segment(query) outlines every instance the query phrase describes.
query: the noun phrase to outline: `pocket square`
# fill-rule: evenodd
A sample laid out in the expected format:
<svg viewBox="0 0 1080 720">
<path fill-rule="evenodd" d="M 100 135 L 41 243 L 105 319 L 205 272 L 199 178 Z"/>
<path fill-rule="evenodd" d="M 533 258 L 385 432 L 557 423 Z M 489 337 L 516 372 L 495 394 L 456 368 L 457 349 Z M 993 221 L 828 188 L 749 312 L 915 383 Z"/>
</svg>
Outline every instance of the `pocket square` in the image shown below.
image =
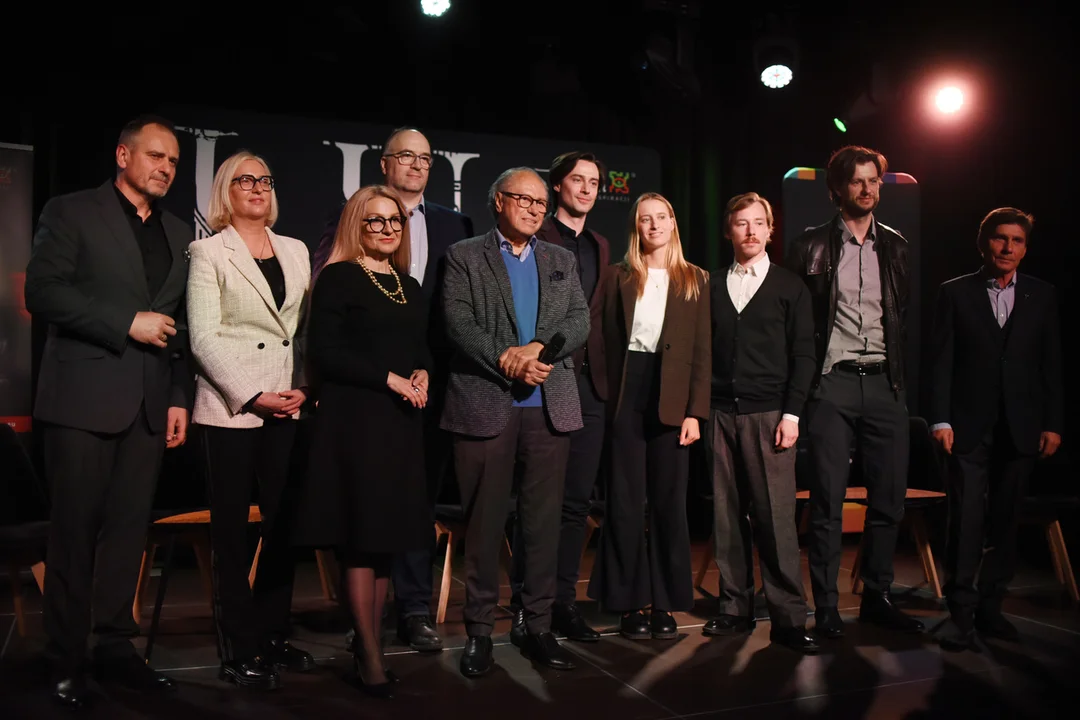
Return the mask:
<svg viewBox="0 0 1080 720">
<path fill-rule="evenodd" d="M 564 275 L 562 271 L 555 270 L 550 276 L 550 281 L 560 281 L 564 280 Z"/>
</svg>

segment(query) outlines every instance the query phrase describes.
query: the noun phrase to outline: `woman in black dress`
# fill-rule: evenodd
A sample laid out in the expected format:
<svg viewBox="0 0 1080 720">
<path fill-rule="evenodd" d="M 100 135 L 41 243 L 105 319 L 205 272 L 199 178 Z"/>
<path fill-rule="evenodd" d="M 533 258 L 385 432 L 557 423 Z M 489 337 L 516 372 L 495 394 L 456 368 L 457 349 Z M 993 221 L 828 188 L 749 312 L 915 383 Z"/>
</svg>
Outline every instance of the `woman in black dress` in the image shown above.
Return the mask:
<svg viewBox="0 0 1080 720">
<path fill-rule="evenodd" d="M 368 186 L 354 194 L 343 209 L 332 252 L 313 289 L 307 353 L 318 402 L 306 494 L 300 510 L 298 540 L 301 544 L 337 548 L 346 566 L 347 591 L 357 631 L 354 654 L 357 679 L 369 694 L 386 697 L 391 695 L 382 654 L 380 625 L 394 554 L 428 547 L 433 531 L 427 504 L 422 436 L 422 410 L 427 403 L 429 354 L 426 344 L 427 316 L 419 284 L 409 276 L 408 212 L 398 194 L 386 186 Z"/>
</svg>

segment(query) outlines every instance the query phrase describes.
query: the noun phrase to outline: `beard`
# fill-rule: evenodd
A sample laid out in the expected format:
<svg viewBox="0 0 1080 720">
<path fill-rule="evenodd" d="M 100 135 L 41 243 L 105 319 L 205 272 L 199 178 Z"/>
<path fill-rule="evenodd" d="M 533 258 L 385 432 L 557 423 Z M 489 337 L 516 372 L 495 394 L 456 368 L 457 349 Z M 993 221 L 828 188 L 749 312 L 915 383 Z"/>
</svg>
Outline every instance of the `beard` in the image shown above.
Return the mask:
<svg viewBox="0 0 1080 720">
<path fill-rule="evenodd" d="M 876 209 L 880 201 L 879 199 L 873 199 L 872 205 L 868 207 L 859 204 L 857 198 L 854 200 L 845 197 L 842 209 L 848 215 L 853 218 L 861 218 L 872 214 Z"/>
</svg>

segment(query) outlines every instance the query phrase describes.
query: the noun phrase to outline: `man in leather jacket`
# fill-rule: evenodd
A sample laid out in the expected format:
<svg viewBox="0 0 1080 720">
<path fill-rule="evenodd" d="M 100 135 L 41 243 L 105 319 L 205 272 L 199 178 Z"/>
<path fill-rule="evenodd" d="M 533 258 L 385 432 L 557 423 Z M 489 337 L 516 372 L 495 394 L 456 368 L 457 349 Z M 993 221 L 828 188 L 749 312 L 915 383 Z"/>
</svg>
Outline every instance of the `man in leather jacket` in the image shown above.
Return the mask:
<svg viewBox="0 0 1080 720">
<path fill-rule="evenodd" d="M 789 252 L 788 266 L 805 280 L 812 298 L 818 368 L 805 415 L 814 473 L 810 482 L 811 534 L 809 562 L 818 634 L 829 639 L 843 636 L 845 627 L 838 611 L 837 579 L 841 555 L 843 505 L 853 456 L 860 460 L 868 498 L 860 575 L 865 587 L 858 619 L 906 632 L 922 632 L 923 624 L 894 607 L 889 593 L 893 577 L 893 556 L 906 493 L 909 444 L 909 423 L 904 382 L 905 314 L 908 292 L 907 242 L 899 233 L 874 219 L 887 162 L 882 154 L 863 147 L 851 146 L 835 151 L 828 164 L 825 181 L 839 213 L 827 223 L 803 232 Z"/>
</svg>

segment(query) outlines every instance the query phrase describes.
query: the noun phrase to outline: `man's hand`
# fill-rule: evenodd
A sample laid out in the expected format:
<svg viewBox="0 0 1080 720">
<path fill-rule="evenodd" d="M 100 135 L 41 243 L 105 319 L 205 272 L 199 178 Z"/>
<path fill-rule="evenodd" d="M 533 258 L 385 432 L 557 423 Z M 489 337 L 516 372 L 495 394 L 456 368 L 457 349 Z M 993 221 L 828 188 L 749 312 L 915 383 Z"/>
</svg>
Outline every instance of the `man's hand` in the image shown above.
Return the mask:
<svg viewBox="0 0 1080 720">
<path fill-rule="evenodd" d="M 544 346 L 538 342 L 532 342 L 524 346 L 509 347 L 499 358 L 499 367 L 506 377 L 513 379 L 520 379 L 525 366 L 529 361 L 537 359 Z"/>
<path fill-rule="evenodd" d="M 178 407 L 169 407 L 167 412 L 166 445 L 167 448 L 174 448 L 185 444 L 188 425 L 188 412 L 186 408 Z"/>
<path fill-rule="evenodd" d="M 686 417 L 682 423 L 679 442 L 681 446 L 687 446 L 700 439 L 700 425 L 698 419 L 693 417 Z"/>
<path fill-rule="evenodd" d="M 1047 458 L 1055 454 L 1061 443 L 1061 436 L 1053 432 L 1042 432 L 1040 436 L 1039 448 L 1040 458 Z"/>
<path fill-rule="evenodd" d="M 789 449 L 795 445 L 799 436 L 799 428 L 797 423 L 789 419 L 782 419 L 777 427 L 775 435 L 775 449 L 779 451 Z"/>
<path fill-rule="evenodd" d="M 941 428 L 943 429 L 934 430 L 931 434 L 935 441 L 939 443 L 947 454 L 952 454 L 952 450 L 954 441 L 954 431 L 950 428 Z"/>
<path fill-rule="evenodd" d="M 158 313 L 146 311 L 139 311 L 136 315 L 131 324 L 128 335 L 134 340 L 141 343 L 153 345 L 160 348 L 166 348 L 168 337 L 176 334 L 175 322 L 171 317 Z"/>
<path fill-rule="evenodd" d="M 521 368 L 516 376 L 512 376 L 513 378 L 521 381 L 530 386 L 537 386 L 543 383 L 548 377 L 554 366 L 545 364 L 536 359 L 529 359 Z"/>
</svg>

